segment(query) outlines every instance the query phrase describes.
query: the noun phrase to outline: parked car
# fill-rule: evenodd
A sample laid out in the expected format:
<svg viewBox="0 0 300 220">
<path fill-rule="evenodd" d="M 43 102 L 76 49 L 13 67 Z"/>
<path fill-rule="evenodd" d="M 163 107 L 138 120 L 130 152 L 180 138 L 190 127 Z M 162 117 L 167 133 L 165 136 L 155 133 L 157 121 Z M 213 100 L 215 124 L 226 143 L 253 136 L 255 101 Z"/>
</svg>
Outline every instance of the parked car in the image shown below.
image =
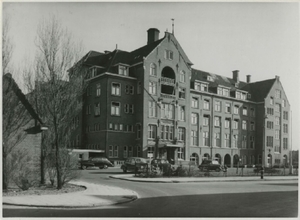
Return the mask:
<svg viewBox="0 0 300 220">
<path fill-rule="evenodd" d="M 222 169 L 221 163 L 220 165 L 219 162 L 215 160 L 205 160 L 197 167 L 202 171 L 210 171 L 215 170 L 213 171 L 220 172 Z"/>
<path fill-rule="evenodd" d="M 113 163 L 106 158 L 104 157 L 96 157 L 94 158 L 89 158 L 89 160 L 85 160 L 79 161 L 81 170 L 82 169 L 85 169 L 89 167 L 99 167 L 101 169 L 107 169 L 108 167 L 112 167 L 114 166 Z"/>
<path fill-rule="evenodd" d="M 121 167 L 124 173 L 129 172 L 143 172 L 147 166 L 148 164 L 146 159 L 145 158 L 137 157 L 130 157 L 126 159 L 124 163 Z"/>
</svg>

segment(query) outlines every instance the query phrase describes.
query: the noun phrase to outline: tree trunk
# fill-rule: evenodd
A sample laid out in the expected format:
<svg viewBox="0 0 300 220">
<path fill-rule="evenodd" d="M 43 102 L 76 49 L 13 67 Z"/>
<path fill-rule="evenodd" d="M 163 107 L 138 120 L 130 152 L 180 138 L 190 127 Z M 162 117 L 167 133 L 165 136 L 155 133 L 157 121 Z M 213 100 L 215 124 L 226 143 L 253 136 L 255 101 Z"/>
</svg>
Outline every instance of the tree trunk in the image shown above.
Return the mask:
<svg viewBox="0 0 300 220">
<path fill-rule="evenodd" d="M 4 154 L 4 149 L 3 152 L 3 171 L 2 169 L 3 175 L 3 191 L 6 191 L 8 188 L 8 182 L 7 171 L 6 173 L 7 169 L 7 158 L 5 152 Z"/>
</svg>

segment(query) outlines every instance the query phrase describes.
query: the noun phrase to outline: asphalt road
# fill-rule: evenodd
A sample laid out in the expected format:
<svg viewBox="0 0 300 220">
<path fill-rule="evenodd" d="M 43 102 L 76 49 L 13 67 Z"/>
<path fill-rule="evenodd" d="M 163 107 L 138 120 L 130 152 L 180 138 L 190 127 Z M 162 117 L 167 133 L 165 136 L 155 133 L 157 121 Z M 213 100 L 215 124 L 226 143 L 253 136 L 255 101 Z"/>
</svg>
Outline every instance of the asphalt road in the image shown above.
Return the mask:
<svg viewBox="0 0 300 220">
<path fill-rule="evenodd" d="M 81 180 L 97 183 L 122 187 L 136 191 L 139 195 L 139 199 L 133 202 L 125 204 L 89 209 L 76 209 L 72 210 L 58 209 L 24 208 L 23 207 L 3 206 L 3 216 L 6 217 L 108 217 L 298 217 L 298 181 L 266 181 L 234 182 L 173 183 L 157 183 L 133 182 L 121 180 L 111 179 L 107 176 L 122 172 L 114 167 L 106 170 L 83 170 Z"/>
</svg>

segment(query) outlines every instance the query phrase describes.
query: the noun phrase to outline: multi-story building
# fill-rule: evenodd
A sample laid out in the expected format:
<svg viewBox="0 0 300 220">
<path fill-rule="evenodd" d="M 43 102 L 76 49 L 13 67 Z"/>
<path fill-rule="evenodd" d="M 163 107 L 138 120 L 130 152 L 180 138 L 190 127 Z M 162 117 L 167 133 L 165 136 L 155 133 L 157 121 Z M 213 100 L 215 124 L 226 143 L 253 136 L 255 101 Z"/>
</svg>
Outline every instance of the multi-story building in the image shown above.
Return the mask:
<svg viewBox="0 0 300 220">
<path fill-rule="evenodd" d="M 239 79 L 239 71 L 235 70 L 232 78 L 222 76 L 198 70 L 192 68 L 192 63 L 173 34 L 166 32 L 164 37 L 159 40 L 159 30 L 152 28 L 148 30 L 148 41 L 146 45 L 131 52 L 119 50 L 100 52 L 90 51 L 76 66 L 81 65 L 79 74 L 84 75 L 88 86 L 83 97 L 83 113 L 74 118 L 74 133 L 71 146 L 78 148 L 102 150 L 110 160 L 121 161 L 130 156 L 153 157 L 162 157 L 175 160 L 193 160 L 199 164 L 204 158 L 211 158 L 219 160 L 222 164 L 235 165 L 239 160 L 243 164 L 261 164 L 270 165 L 287 163 L 288 159 L 290 142 L 289 135 L 289 118 L 290 106 L 278 76 L 273 79 L 252 83 L 249 74 L 245 82 Z M 75 75 L 75 66 L 69 70 L 71 76 Z"/>
</svg>

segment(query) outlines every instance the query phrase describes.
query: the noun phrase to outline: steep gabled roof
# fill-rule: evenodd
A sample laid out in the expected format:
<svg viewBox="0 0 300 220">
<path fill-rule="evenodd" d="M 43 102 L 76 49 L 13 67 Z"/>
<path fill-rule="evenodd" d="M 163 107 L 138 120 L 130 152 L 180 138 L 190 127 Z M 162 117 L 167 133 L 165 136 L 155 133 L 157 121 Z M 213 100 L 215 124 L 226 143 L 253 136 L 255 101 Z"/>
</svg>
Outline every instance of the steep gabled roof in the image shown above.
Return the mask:
<svg viewBox="0 0 300 220">
<path fill-rule="evenodd" d="M 207 82 L 209 85 L 209 87 L 213 87 L 222 86 L 230 88 L 231 90 L 235 90 L 237 89 L 247 91 L 249 90 L 247 84 L 247 83 L 240 81 L 237 87 L 235 87 L 235 82 L 233 79 L 223 76 L 207 72 L 199 70 L 193 69 L 192 68 L 192 72 L 191 81 L 193 82 L 196 80 Z M 207 76 L 211 76 L 213 78 L 213 82 L 208 80 L 207 77 Z"/>
<path fill-rule="evenodd" d="M 274 84 L 276 80 L 275 78 L 273 79 L 271 79 L 257 82 L 251 83 L 249 85 L 251 96 L 251 100 L 258 102 L 260 102 L 264 101 L 264 98 L 266 98 L 271 89 Z"/>
<path fill-rule="evenodd" d="M 10 73 L 8 73 L 3 76 L 3 81 L 6 81 L 8 84 L 8 89 L 11 88 L 20 101 L 26 109 L 30 115 L 31 115 L 33 119 L 37 120 L 40 124 L 43 124 L 42 120 L 40 118 L 31 105 L 15 81 Z"/>
</svg>

